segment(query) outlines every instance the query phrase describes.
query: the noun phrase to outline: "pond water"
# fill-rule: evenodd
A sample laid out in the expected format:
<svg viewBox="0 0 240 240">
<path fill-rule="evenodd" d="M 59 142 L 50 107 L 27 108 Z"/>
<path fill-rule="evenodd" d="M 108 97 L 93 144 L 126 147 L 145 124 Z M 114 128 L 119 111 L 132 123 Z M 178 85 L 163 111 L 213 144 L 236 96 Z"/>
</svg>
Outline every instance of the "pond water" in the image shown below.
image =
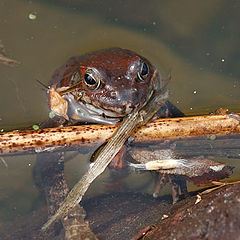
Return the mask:
<svg viewBox="0 0 240 240">
<path fill-rule="evenodd" d="M 188 115 L 211 113 L 222 106 L 232 111 L 240 112 L 240 96 L 239 43 L 240 32 L 238 25 L 240 2 L 232 0 L 228 1 L 216 0 L 209 2 L 185 0 L 179 1 L 152 0 L 148 1 L 127 1 L 123 0 L 111 1 L 92 1 L 62 0 L 54 1 L 0 0 L 0 39 L 5 47 L 5 55 L 21 62 L 17 67 L 0 66 L 1 97 L 0 128 L 4 130 L 23 128 L 47 119 L 49 110 L 46 95 L 36 80 L 48 84 L 54 70 L 64 63 L 69 57 L 104 48 L 119 47 L 130 49 L 137 52 L 150 60 L 165 77 L 170 71 L 173 77 L 169 85 L 171 102 Z M 0 221 L 11 221 L 22 215 L 27 214 L 45 204 L 32 180 L 32 170 L 36 156 L 28 155 L 23 156 L 7 157 L 0 161 Z M 89 155 L 77 155 L 73 160 L 66 164 L 66 172 L 69 183 L 73 185 L 87 169 Z M 134 183 L 128 188 L 138 190 L 151 180 L 151 175 L 146 173 L 144 178 L 136 173 L 128 178 L 125 183 Z M 90 196 L 103 192 L 105 187 L 100 183 L 110 175 L 108 169 L 93 185 L 87 194 Z M 143 189 L 150 194 L 154 185 L 150 183 L 150 187 Z M 239 168 L 239 163 L 234 159 L 233 164 Z"/>
</svg>

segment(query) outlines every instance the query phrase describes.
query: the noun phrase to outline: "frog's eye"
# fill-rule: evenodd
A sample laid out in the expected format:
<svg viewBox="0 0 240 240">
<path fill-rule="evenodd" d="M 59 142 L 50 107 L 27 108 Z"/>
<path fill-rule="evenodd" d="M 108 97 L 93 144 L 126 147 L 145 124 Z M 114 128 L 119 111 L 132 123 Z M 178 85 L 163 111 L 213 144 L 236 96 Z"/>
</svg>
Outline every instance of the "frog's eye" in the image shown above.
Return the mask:
<svg viewBox="0 0 240 240">
<path fill-rule="evenodd" d="M 85 85 L 86 85 L 88 89 L 93 90 L 95 90 L 99 88 L 101 84 L 101 79 L 100 75 L 97 70 L 90 68 L 88 68 L 85 73 L 84 75 L 84 79 Z"/>
<path fill-rule="evenodd" d="M 141 61 L 139 65 L 139 70 L 137 74 L 137 76 L 140 82 L 141 81 L 145 81 L 146 77 L 147 78 L 149 71 L 148 65 L 144 62 Z"/>
</svg>

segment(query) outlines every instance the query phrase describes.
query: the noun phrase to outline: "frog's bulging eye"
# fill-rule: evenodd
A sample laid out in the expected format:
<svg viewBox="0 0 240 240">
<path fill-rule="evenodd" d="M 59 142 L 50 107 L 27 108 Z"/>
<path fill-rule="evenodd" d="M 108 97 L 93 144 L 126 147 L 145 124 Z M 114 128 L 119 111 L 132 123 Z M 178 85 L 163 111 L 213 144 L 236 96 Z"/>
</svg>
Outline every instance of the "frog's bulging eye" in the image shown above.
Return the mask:
<svg viewBox="0 0 240 240">
<path fill-rule="evenodd" d="M 147 78 L 149 71 L 148 65 L 144 62 L 140 62 L 140 65 L 139 70 L 137 74 L 137 76 L 140 82 L 141 81 L 145 81 L 146 77 Z"/>
<path fill-rule="evenodd" d="M 89 69 L 91 68 L 87 69 L 84 75 L 84 80 L 85 84 L 88 89 L 95 90 L 99 88 L 101 83 L 101 79 L 100 74 L 94 69 Z"/>
</svg>

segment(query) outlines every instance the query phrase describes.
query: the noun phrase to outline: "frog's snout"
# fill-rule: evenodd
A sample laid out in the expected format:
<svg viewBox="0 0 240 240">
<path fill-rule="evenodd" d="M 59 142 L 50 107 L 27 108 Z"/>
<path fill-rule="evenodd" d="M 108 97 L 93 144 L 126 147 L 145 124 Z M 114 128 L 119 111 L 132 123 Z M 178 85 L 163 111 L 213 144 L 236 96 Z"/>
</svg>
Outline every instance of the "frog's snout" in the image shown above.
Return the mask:
<svg viewBox="0 0 240 240">
<path fill-rule="evenodd" d="M 116 99 L 120 102 L 126 103 L 133 108 L 137 106 L 140 103 L 146 100 L 146 98 L 147 94 L 145 94 L 141 91 L 143 90 L 139 90 L 136 88 L 124 88 L 122 89 L 116 93 Z"/>
</svg>

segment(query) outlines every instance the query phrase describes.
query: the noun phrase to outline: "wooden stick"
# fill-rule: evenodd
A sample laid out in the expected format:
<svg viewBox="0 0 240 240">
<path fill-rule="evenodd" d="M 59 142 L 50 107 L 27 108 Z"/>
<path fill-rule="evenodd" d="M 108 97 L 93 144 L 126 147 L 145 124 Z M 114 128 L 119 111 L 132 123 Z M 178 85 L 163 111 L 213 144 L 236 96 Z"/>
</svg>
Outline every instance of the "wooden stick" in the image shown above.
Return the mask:
<svg viewBox="0 0 240 240">
<path fill-rule="evenodd" d="M 11 59 L 0 54 L 0 63 L 2 63 L 9 66 L 14 66 L 20 63 L 20 62 L 17 61 L 13 59 Z"/>
<path fill-rule="evenodd" d="M 33 153 L 36 152 L 51 151 L 61 149 L 75 147 L 86 147 L 99 145 L 111 137 L 117 126 L 107 125 L 85 125 L 83 126 L 77 126 L 57 128 L 37 130 L 16 131 L 3 133 L 0 134 L 0 155 L 5 155 L 25 153 L 29 152 Z M 214 135 L 240 134 L 240 114 L 228 114 L 226 115 L 212 115 L 176 118 L 164 119 L 159 119 L 155 121 L 138 128 L 132 136 L 136 142 L 156 142 L 162 140 L 169 140 L 193 137 L 196 136 L 209 135 L 216 134 Z"/>
</svg>

